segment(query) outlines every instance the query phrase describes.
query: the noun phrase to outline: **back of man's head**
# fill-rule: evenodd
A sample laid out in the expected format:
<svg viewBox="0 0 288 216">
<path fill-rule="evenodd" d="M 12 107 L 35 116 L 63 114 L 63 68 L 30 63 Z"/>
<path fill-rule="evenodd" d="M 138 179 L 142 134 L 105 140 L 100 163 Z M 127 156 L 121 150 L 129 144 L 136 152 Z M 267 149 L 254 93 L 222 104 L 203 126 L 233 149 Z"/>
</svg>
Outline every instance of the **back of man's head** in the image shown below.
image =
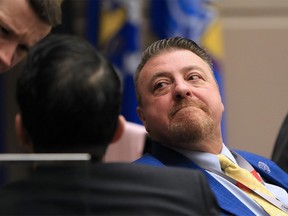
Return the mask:
<svg viewBox="0 0 288 216">
<path fill-rule="evenodd" d="M 88 42 L 74 36 L 56 35 L 51 35 L 32 48 L 28 56 L 26 65 L 17 82 L 17 101 L 19 105 L 23 124 L 27 131 L 27 133 L 32 140 L 34 152 L 87 152 L 86 149 L 94 149 L 96 154 L 101 157 L 104 153 L 108 144 L 111 140 L 116 129 L 121 105 L 121 85 L 119 77 L 110 63 L 93 47 Z"/>
</svg>

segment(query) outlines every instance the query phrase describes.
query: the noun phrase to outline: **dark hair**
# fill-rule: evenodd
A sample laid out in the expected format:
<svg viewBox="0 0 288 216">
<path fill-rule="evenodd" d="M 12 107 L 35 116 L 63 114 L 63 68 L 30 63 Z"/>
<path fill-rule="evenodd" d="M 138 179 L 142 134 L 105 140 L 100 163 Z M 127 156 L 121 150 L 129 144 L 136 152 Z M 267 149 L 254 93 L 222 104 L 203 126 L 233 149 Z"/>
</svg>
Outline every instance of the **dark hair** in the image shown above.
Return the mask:
<svg viewBox="0 0 288 216">
<path fill-rule="evenodd" d="M 50 152 L 69 151 L 74 149 L 79 150 L 91 147 L 95 149 L 99 148 L 102 155 L 105 151 L 114 134 L 118 121 L 118 116 L 120 112 L 122 90 L 120 78 L 110 63 L 91 45 L 87 42 L 75 36 L 59 35 L 50 35 L 32 48 L 28 56 L 26 64 L 17 82 L 17 101 L 19 105 L 25 127 L 33 142 L 34 152 Z"/>
<path fill-rule="evenodd" d="M 49 25 L 54 26 L 61 24 L 62 19 L 62 15 L 61 6 L 64 0 L 27 0 L 29 4 L 37 16 L 44 22 Z"/>
<path fill-rule="evenodd" d="M 210 67 L 212 70 L 212 62 L 211 58 L 205 50 L 197 45 L 194 41 L 186 38 L 180 37 L 171 37 L 173 38 L 168 38 L 159 40 L 153 43 L 144 50 L 141 60 L 136 70 L 136 72 L 134 76 L 134 83 L 136 94 L 136 95 L 139 105 L 141 105 L 141 100 L 140 95 L 138 89 L 138 81 L 139 75 L 144 66 L 147 62 L 147 61 L 153 57 L 157 56 L 157 55 L 166 51 L 173 50 L 188 50 L 192 52 L 197 55 L 207 63 Z"/>
</svg>

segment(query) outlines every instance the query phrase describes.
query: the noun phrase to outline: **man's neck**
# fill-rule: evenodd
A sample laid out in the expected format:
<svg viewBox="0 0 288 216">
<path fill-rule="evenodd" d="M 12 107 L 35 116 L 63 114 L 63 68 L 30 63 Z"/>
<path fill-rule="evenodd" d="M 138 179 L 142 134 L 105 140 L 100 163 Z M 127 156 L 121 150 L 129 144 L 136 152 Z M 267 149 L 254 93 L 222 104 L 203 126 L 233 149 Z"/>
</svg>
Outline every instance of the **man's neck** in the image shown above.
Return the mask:
<svg viewBox="0 0 288 216">
<path fill-rule="evenodd" d="M 214 140 L 204 140 L 196 142 L 184 143 L 169 143 L 159 142 L 162 144 L 168 147 L 185 150 L 187 151 L 204 152 L 210 153 L 213 154 L 220 154 L 220 153 L 222 149 L 222 139 L 216 141 Z"/>
</svg>

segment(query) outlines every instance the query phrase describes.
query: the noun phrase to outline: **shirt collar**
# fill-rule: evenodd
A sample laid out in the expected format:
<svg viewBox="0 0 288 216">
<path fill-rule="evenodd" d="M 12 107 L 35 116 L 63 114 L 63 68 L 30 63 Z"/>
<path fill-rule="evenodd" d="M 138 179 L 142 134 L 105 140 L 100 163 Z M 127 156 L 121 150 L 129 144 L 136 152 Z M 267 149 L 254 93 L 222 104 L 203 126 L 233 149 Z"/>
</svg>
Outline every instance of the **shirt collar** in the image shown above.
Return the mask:
<svg viewBox="0 0 288 216">
<path fill-rule="evenodd" d="M 218 170 L 216 171 L 222 172 L 221 168 L 220 163 L 216 154 L 215 154 L 204 152 L 193 151 L 189 151 L 181 149 L 178 149 L 172 148 L 176 151 L 185 156 L 201 167 L 205 167 L 211 169 Z M 222 143 L 222 150 L 220 154 L 222 154 L 226 156 L 230 159 L 236 164 L 238 164 L 237 163 L 234 157 L 228 148 L 226 147 L 224 143 Z"/>
</svg>

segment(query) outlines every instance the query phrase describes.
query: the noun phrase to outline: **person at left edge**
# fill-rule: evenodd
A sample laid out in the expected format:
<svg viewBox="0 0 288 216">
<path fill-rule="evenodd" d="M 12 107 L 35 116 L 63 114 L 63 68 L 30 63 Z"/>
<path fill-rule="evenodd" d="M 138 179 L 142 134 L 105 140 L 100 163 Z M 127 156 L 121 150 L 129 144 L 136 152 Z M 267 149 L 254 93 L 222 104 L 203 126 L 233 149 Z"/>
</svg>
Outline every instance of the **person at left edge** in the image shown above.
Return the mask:
<svg viewBox="0 0 288 216">
<path fill-rule="evenodd" d="M 24 57 L 29 49 L 36 43 L 43 38 L 48 35 L 51 30 L 51 28 L 61 23 L 61 7 L 63 0 L 0 0 L 0 73 L 7 72 L 20 62 Z"/>
</svg>

